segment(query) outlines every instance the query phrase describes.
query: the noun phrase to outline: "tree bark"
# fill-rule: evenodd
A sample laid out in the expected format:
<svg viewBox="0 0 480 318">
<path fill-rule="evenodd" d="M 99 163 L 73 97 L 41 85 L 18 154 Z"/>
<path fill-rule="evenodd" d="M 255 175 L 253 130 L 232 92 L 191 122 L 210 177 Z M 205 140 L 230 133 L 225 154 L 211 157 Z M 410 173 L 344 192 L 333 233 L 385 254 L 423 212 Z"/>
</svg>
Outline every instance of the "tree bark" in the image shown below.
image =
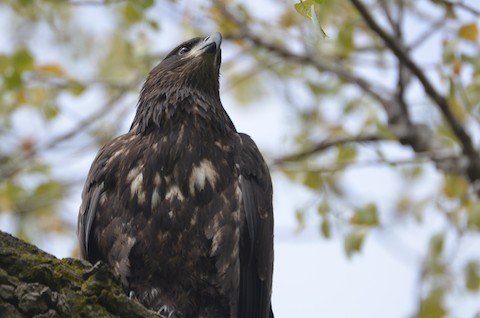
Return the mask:
<svg viewBox="0 0 480 318">
<path fill-rule="evenodd" d="M 33 317 L 37 318 L 58 317 L 161 317 L 134 300 L 129 299 L 123 290 L 119 281 L 106 265 L 102 263 L 98 263 L 93 266 L 86 261 L 70 258 L 58 259 L 30 244 L 24 242 L 6 233 L 0 231 L 0 317 Z"/>
</svg>

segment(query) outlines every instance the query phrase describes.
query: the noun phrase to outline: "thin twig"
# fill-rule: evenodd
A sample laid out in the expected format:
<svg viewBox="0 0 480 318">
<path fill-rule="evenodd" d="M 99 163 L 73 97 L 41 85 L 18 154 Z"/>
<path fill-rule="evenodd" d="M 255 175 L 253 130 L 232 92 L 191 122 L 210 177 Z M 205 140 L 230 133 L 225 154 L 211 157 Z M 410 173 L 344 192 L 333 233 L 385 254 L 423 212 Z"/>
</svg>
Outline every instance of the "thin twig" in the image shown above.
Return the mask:
<svg viewBox="0 0 480 318">
<path fill-rule="evenodd" d="M 433 22 L 426 28 L 424 32 L 419 35 L 416 39 L 412 41 L 410 45 L 408 45 L 406 49 L 410 51 L 416 48 L 422 44 L 429 38 L 434 35 L 441 30 L 442 30 L 442 26 L 446 24 L 446 20 L 442 15 L 442 17 Z"/>
<path fill-rule="evenodd" d="M 362 168 L 381 165 L 397 166 L 401 166 L 419 164 L 432 161 L 432 155 L 436 161 L 455 161 L 460 159 L 458 156 L 449 154 L 450 155 L 439 155 L 431 154 L 429 155 L 414 156 L 416 157 L 406 159 L 390 160 L 381 159 L 377 160 L 366 160 L 350 162 L 337 162 L 329 166 L 314 164 L 309 164 L 293 162 L 284 162 L 271 166 L 272 169 L 280 169 L 290 171 L 309 172 L 322 174 L 323 173 L 333 173 L 351 168 Z"/>
<path fill-rule="evenodd" d="M 379 2 L 380 6 L 386 17 L 393 31 L 396 33 L 399 31 L 397 23 L 393 17 L 391 13 L 391 11 L 389 7 L 390 1 L 388 0 L 380 0 Z"/>
<path fill-rule="evenodd" d="M 273 163 L 273 165 L 279 165 L 288 162 L 301 160 L 302 159 L 326 150 L 332 147 L 353 143 L 357 144 L 360 143 L 373 142 L 384 141 L 389 140 L 377 134 L 364 134 L 366 135 L 352 136 L 334 137 L 323 140 L 315 145 L 306 150 L 284 156 L 276 159 Z"/>
</svg>

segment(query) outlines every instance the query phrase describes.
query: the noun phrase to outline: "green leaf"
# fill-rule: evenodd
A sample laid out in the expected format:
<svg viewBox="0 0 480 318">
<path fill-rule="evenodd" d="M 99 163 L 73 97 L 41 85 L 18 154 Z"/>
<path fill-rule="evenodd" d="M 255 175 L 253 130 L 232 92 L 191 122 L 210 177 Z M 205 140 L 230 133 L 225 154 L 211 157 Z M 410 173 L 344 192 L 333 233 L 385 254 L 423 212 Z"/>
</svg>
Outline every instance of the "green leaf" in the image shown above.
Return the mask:
<svg viewBox="0 0 480 318">
<path fill-rule="evenodd" d="M 17 70 L 15 70 L 15 71 L 5 76 L 5 88 L 8 90 L 14 90 L 19 89 L 22 85 L 23 84 L 22 77 L 22 73 L 21 73 Z"/>
<path fill-rule="evenodd" d="M 148 21 L 148 25 L 153 29 L 157 31 L 160 30 L 160 26 L 158 22 L 158 21 L 151 19 L 149 20 Z"/>
<path fill-rule="evenodd" d="M 136 0 L 135 2 L 139 5 L 142 10 L 145 10 L 149 8 L 154 5 L 155 1 L 153 0 L 142 0 L 140 1 Z"/>
<path fill-rule="evenodd" d="M 70 80 L 68 84 L 69 84 L 69 90 L 73 95 L 78 96 L 83 94 L 86 89 L 86 86 L 80 82 L 75 80 Z"/>
<path fill-rule="evenodd" d="M 354 47 L 354 42 L 353 38 L 354 30 L 354 24 L 348 22 L 344 24 L 343 24 L 339 31 L 337 41 L 341 49 L 341 52 L 345 55 L 347 55 L 353 51 Z"/>
<path fill-rule="evenodd" d="M 426 298 L 422 299 L 419 312 L 418 318 L 441 318 L 446 316 L 447 312 L 443 304 L 444 295 L 445 291 L 440 288 L 434 288 L 429 294 Z"/>
<path fill-rule="evenodd" d="M 140 10 L 136 6 L 131 3 L 127 3 L 124 7 L 122 13 L 127 22 L 131 23 L 131 24 L 139 22 L 142 18 L 142 15 Z"/>
<path fill-rule="evenodd" d="M 23 201 L 27 196 L 27 192 L 24 188 L 10 180 L 7 181 L 0 185 L 0 212 L 16 212 L 18 202 Z"/>
<path fill-rule="evenodd" d="M 295 213 L 295 215 L 297 222 L 297 231 L 301 231 L 305 226 L 305 211 L 301 209 L 297 209 Z"/>
<path fill-rule="evenodd" d="M 10 66 L 11 65 L 11 61 L 10 56 L 2 54 L 0 54 L 0 74 L 4 73 Z"/>
<path fill-rule="evenodd" d="M 341 163 L 345 163 L 353 161 L 357 156 L 357 151 L 354 147 L 342 146 L 338 146 L 337 149 L 337 162 Z"/>
<path fill-rule="evenodd" d="M 318 214 L 322 216 L 326 216 L 330 210 L 330 207 L 327 201 L 325 200 L 324 200 L 318 205 L 317 210 Z"/>
<path fill-rule="evenodd" d="M 479 204 L 468 205 L 467 212 L 468 212 L 467 223 L 468 228 L 476 230 L 480 230 L 480 206 L 477 205 Z"/>
<path fill-rule="evenodd" d="M 322 28 L 315 10 L 315 8 L 322 4 L 324 0 L 302 0 L 298 3 L 294 4 L 295 9 L 298 13 L 307 18 L 311 20 L 315 26 L 315 27 L 319 29 L 324 39 L 325 38 L 327 37 L 327 35 L 323 28 Z"/>
<path fill-rule="evenodd" d="M 34 191 L 33 195 L 39 197 L 43 197 L 45 196 L 58 198 L 62 197 L 63 193 L 64 193 L 62 185 L 59 182 L 51 180 L 38 185 Z"/>
<path fill-rule="evenodd" d="M 16 51 L 12 57 L 12 61 L 14 68 L 20 72 L 33 69 L 35 60 L 34 59 L 29 50 L 25 48 L 20 48 L 20 49 Z"/>
<path fill-rule="evenodd" d="M 465 277 L 466 285 L 467 289 L 473 292 L 479 291 L 480 287 L 480 264 L 475 261 L 471 261 L 466 264 L 465 269 Z"/>
<path fill-rule="evenodd" d="M 435 259 L 441 256 L 443 252 L 444 248 L 444 242 L 445 240 L 444 233 L 437 233 L 431 237 L 429 244 L 429 250 L 431 257 Z"/>
<path fill-rule="evenodd" d="M 357 225 L 372 226 L 376 226 L 379 224 L 378 211 L 376 205 L 372 203 L 368 203 L 365 207 L 358 209 L 352 217 L 350 221 L 350 223 Z"/>
<path fill-rule="evenodd" d="M 304 183 L 304 185 L 311 189 L 316 190 L 320 189 L 323 183 L 320 174 L 316 172 L 307 172 L 305 175 L 303 183 Z"/>
<path fill-rule="evenodd" d="M 354 230 L 345 237 L 344 242 L 344 249 L 346 253 L 347 257 L 349 257 L 349 258 L 356 253 L 358 253 L 361 249 L 363 245 L 366 234 L 366 232 L 364 231 L 358 230 Z"/>
<path fill-rule="evenodd" d="M 48 105 L 44 108 L 44 112 L 43 113 L 46 119 L 50 120 L 54 119 L 58 116 L 60 112 L 57 106 L 55 105 Z"/>
<path fill-rule="evenodd" d="M 321 224 L 320 229 L 322 234 L 324 238 L 328 239 L 331 238 L 331 225 L 328 219 L 329 218 L 323 218 Z"/>
<path fill-rule="evenodd" d="M 456 118 L 462 122 L 462 123 L 466 120 L 467 116 L 466 112 L 459 99 L 457 96 L 455 83 L 453 78 L 451 76 L 449 79 L 449 89 L 448 102 L 451 109 Z"/>
<path fill-rule="evenodd" d="M 309 19 L 313 18 L 312 17 L 311 12 L 311 6 L 314 6 L 316 3 L 316 1 L 312 0 L 308 0 L 302 1 L 302 0 L 298 3 L 294 4 L 294 6 L 297 12 L 303 16 Z"/>
</svg>

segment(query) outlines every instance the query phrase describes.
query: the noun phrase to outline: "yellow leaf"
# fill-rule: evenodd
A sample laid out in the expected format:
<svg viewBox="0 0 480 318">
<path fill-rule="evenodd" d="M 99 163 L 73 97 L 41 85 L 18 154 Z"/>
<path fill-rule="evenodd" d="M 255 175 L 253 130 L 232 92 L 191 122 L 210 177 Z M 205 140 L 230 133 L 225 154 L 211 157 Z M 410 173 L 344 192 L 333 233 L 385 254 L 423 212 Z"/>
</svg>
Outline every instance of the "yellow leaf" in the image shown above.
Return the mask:
<svg viewBox="0 0 480 318">
<path fill-rule="evenodd" d="M 478 37 L 478 28 L 476 23 L 474 22 L 475 23 L 466 24 L 460 27 L 458 31 L 458 33 L 459 37 L 473 42 L 476 42 Z"/>
<path fill-rule="evenodd" d="M 35 105 L 39 105 L 43 103 L 44 103 L 47 98 L 48 97 L 45 89 L 41 87 L 37 87 L 32 90 L 31 102 Z"/>
<path fill-rule="evenodd" d="M 37 72 L 38 72 L 45 75 L 62 76 L 65 74 L 64 70 L 60 65 L 56 64 L 43 64 L 45 65 L 41 65 L 36 68 Z"/>
<path fill-rule="evenodd" d="M 467 196 L 468 192 L 468 184 L 466 180 L 459 176 L 451 174 L 446 174 L 444 177 L 443 189 L 443 193 L 447 198 L 452 199 L 461 199 Z"/>
<path fill-rule="evenodd" d="M 455 62 L 454 60 L 452 67 L 453 73 L 456 77 L 457 76 L 460 74 L 462 67 L 462 63 L 460 61 L 456 60 Z"/>
<path fill-rule="evenodd" d="M 27 103 L 27 97 L 24 91 L 22 90 L 16 94 L 15 99 L 16 103 L 18 106 L 23 105 Z"/>
<path fill-rule="evenodd" d="M 280 16 L 279 21 L 280 25 L 285 28 L 288 28 L 296 25 L 297 21 L 296 19 L 296 15 L 291 14 L 290 10 L 287 10 L 285 13 Z"/>
</svg>

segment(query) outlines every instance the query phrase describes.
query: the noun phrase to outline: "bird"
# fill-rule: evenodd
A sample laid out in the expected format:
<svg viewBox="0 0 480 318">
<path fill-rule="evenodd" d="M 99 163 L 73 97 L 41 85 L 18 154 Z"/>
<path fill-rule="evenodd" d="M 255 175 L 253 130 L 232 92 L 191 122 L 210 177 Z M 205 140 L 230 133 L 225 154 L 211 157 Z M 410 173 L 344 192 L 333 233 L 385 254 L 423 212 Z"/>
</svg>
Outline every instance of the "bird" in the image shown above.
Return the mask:
<svg viewBox="0 0 480 318">
<path fill-rule="evenodd" d="M 77 229 L 81 257 L 94 264 L 99 261 L 106 263 L 119 278 L 126 294 L 151 309 L 170 317 L 235 318 L 273 318 L 271 301 L 273 266 L 273 229 L 272 182 L 268 167 L 257 146 L 249 135 L 238 132 L 222 104 L 220 97 L 221 34 L 217 32 L 205 37 L 196 37 L 177 46 L 157 65 L 150 71 L 140 91 L 135 116 L 128 132 L 113 139 L 100 149 L 91 166 L 83 189 Z"/>
</svg>

